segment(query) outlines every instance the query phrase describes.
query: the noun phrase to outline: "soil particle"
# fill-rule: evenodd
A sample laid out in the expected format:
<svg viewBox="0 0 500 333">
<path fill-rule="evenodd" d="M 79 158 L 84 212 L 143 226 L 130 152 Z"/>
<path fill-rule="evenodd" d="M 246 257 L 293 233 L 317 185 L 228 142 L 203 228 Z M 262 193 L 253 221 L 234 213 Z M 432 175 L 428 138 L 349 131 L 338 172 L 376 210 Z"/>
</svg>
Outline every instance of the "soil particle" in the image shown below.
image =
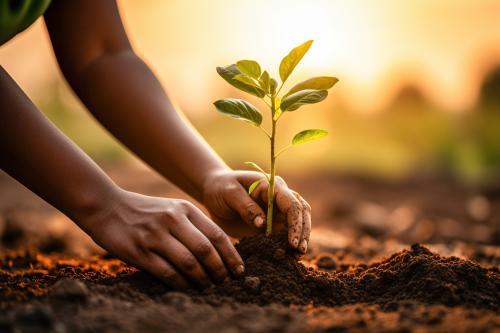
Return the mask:
<svg viewBox="0 0 500 333">
<path fill-rule="evenodd" d="M 246 276 L 244 282 L 245 286 L 246 286 L 252 290 L 256 291 L 257 290 L 259 289 L 260 284 L 260 280 L 258 277 L 252 276 Z"/>
<path fill-rule="evenodd" d="M 67 278 L 57 281 L 51 288 L 49 294 L 52 298 L 57 299 L 71 300 L 72 301 L 79 302 L 86 301 L 89 294 L 89 290 L 83 282 L 78 280 Z"/>
<path fill-rule="evenodd" d="M 279 248 L 275 250 L 273 254 L 273 258 L 276 260 L 280 260 L 285 259 L 286 251 L 283 249 L 281 248 Z"/>
<path fill-rule="evenodd" d="M 318 268 L 329 270 L 334 270 L 338 267 L 337 266 L 336 262 L 332 255 L 328 254 L 329 253 L 325 253 L 319 255 L 316 261 L 316 264 Z"/>
</svg>

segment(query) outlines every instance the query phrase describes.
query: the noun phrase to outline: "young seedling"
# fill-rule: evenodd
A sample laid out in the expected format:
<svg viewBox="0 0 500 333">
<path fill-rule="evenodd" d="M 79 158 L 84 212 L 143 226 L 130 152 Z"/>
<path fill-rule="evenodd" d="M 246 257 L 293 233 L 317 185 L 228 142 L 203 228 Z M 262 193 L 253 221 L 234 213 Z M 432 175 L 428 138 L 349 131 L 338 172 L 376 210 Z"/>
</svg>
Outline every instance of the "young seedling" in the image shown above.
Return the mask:
<svg viewBox="0 0 500 333">
<path fill-rule="evenodd" d="M 270 169 L 269 173 L 253 162 L 246 162 L 247 165 L 262 173 L 265 177 L 250 184 L 248 191 L 250 195 L 265 178 L 268 182 L 268 194 L 266 230 L 266 234 L 272 234 L 273 222 L 274 192 L 276 171 L 276 159 L 284 152 L 291 147 L 327 136 L 327 131 L 322 129 L 307 129 L 296 134 L 288 145 L 279 150 L 275 146 L 278 122 L 285 113 L 294 111 L 307 104 L 319 103 L 326 98 L 328 94 L 327 90 L 331 88 L 339 80 L 334 77 L 324 76 L 314 77 L 295 85 L 285 94 L 280 96 L 279 94 L 285 83 L 297 65 L 309 49 L 313 41 L 309 40 L 293 49 L 282 60 L 279 67 L 279 72 L 281 84 L 271 77 L 267 71 L 262 71 L 260 65 L 254 60 L 241 60 L 234 64 L 224 67 L 217 67 L 217 72 L 222 78 L 235 87 L 243 91 L 258 97 L 269 107 L 271 115 L 271 127 L 270 132 L 262 127 L 262 114 L 255 106 L 245 100 L 230 98 L 219 100 L 214 103 L 216 110 L 224 114 L 249 123 L 261 129 L 270 140 Z"/>
</svg>

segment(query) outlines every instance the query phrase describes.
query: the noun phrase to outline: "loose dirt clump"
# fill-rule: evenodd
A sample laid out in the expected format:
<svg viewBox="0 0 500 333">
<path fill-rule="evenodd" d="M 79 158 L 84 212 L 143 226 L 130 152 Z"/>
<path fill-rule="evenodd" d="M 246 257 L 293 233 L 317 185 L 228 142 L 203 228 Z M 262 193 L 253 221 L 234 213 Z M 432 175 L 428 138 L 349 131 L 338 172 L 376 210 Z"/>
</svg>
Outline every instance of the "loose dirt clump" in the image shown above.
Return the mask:
<svg viewBox="0 0 500 333">
<path fill-rule="evenodd" d="M 433 253 L 423 246 L 415 244 L 408 250 L 403 250 L 382 261 L 368 265 L 362 264 L 355 266 L 344 272 L 323 272 L 303 265 L 294 251 L 289 248 L 285 235 L 275 235 L 271 237 L 259 236 L 241 239 L 237 247 L 247 266 L 244 278 L 233 279 L 202 292 L 203 297 L 216 299 L 221 296 L 226 296 L 245 303 L 255 303 L 261 305 L 272 303 L 324 306 L 336 306 L 357 303 L 366 303 L 377 304 L 388 310 L 395 310 L 398 301 L 411 300 L 429 304 L 458 305 L 474 308 L 498 309 L 500 304 L 500 275 L 497 269 L 486 269 L 473 262 L 455 257 L 443 257 Z"/>
</svg>

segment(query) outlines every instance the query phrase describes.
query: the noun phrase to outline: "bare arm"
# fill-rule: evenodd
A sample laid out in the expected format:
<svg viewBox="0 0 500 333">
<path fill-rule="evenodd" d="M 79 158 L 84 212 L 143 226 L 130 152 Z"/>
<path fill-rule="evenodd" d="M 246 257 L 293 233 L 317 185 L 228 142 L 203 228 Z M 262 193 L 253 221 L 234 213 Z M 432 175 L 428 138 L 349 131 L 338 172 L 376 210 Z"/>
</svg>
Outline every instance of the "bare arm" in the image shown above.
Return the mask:
<svg viewBox="0 0 500 333">
<path fill-rule="evenodd" d="M 265 222 L 265 213 L 259 204 L 266 201 L 266 188 L 256 191 L 251 199 L 246 192 L 246 187 L 262 176 L 254 172 L 231 171 L 199 135 L 177 112 L 152 72 L 132 50 L 122 25 L 115 0 L 83 0 L 61 1 L 55 0 L 45 16 L 47 25 L 61 69 L 75 91 L 96 118 L 114 135 L 135 153 L 164 176 L 207 207 L 213 219 L 234 237 L 253 232 Z M 298 195 L 289 189 L 280 178 L 276 187 L 276 204 L 288 223 L 290 245 L 305 252 L 311 227 L 310 206 Z M 246 225 L 237 222 L 244 220 Z"/>
<path fill-rule="evenodd" d="M 2 67 L 0 67 L 0 167 L 27 187 L 71 218 L 100 245 L 120 258 L 153 274 L 172 286 L 182 288 L 188 286 L 190 281 L 202 286 L 208 286 L 210 282 L 224 279 L 230 270 L 235 273 L 241 273 L 243 268 L 241 259 L 224 232 L 188 201 L 149 197 L 122 190 L 86 155 L 51 124 L 35 107 Z"/>
<path fill-rule="evenodd" d="M 94 162 L 52 125 L 21 90 L 0 65 L 0 162 L 1 168 L 71 218 L 76 220 L 93 214 L 100 209 L 100 202 L 105 202 L 117 187 L 109 178 Z"/>
<path fill-rule="evenodd" d="M 148 67 L 134 52 L 131 48 L 121 22 L 115 2 L 107 0 L 97 1 L 79 0 L 75 1 L 54 1 L 45 17 L 55 51 L 63 73 L 75 91 L 95 117 L 112 133 L 135 153 L 162 174 L 196 199 L 201 201 L 200 189 L 207 174 L 227 169 L 226 165 L 186 122 L 175 109 L 154 75 Z M 202 165 L 205 172 L 199 172 Z"/>
</svg>

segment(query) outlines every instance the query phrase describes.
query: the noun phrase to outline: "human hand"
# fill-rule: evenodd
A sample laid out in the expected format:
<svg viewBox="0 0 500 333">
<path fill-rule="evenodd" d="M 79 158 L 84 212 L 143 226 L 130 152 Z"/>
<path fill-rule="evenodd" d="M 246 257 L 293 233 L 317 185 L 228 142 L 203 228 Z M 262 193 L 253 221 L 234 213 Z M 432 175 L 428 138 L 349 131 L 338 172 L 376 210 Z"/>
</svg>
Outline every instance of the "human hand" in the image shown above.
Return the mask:
<svg viewBox="0 0 500 333">
<path fill-rule="evenodd" d="M 228 270 L 234 274 L 241 274 L 244 270 L 243 262 L 230 240 L 223 230 L 213 222 L 191 203 L 185 200 L 150 197 L 122 190 L 118 190 L 112 202 L 108 203 L 107 208 L 84 220 L 81 225 L 97 243 L 112 254 L 132 265 L 145 270 L 175 288 L 186 288 L 192 282 L 201 287 L 208 287 L 212 281 L 217 282 L 224 280 L 228 275 Z"/>
<path fill-rule="evenodd" d="M 203 187 L 203 203 L 210 213 L 213 220 L 231 235 L 237 237 L 253 233 L 266 224 L 266 215 L 264 210 L 267 206 L 267 195 L 268 182 L 264 179 L 250 196 L 247 191 L 251 183 L 265 177 L 261 174 L 253 171 L 224 171 L 207 178 Z M 281 177 L 275 177 L 275 204 L 278 211 L 273 224 L 279 228 L 280 221 L 285 221 L 288 228 L 288 239 L 291 247 L 306 253 L 311 229 L 311 207 L 299 194 L 290 189 Z M 241 219 L 246 223 L 237 223 Z"/>
</svg>

